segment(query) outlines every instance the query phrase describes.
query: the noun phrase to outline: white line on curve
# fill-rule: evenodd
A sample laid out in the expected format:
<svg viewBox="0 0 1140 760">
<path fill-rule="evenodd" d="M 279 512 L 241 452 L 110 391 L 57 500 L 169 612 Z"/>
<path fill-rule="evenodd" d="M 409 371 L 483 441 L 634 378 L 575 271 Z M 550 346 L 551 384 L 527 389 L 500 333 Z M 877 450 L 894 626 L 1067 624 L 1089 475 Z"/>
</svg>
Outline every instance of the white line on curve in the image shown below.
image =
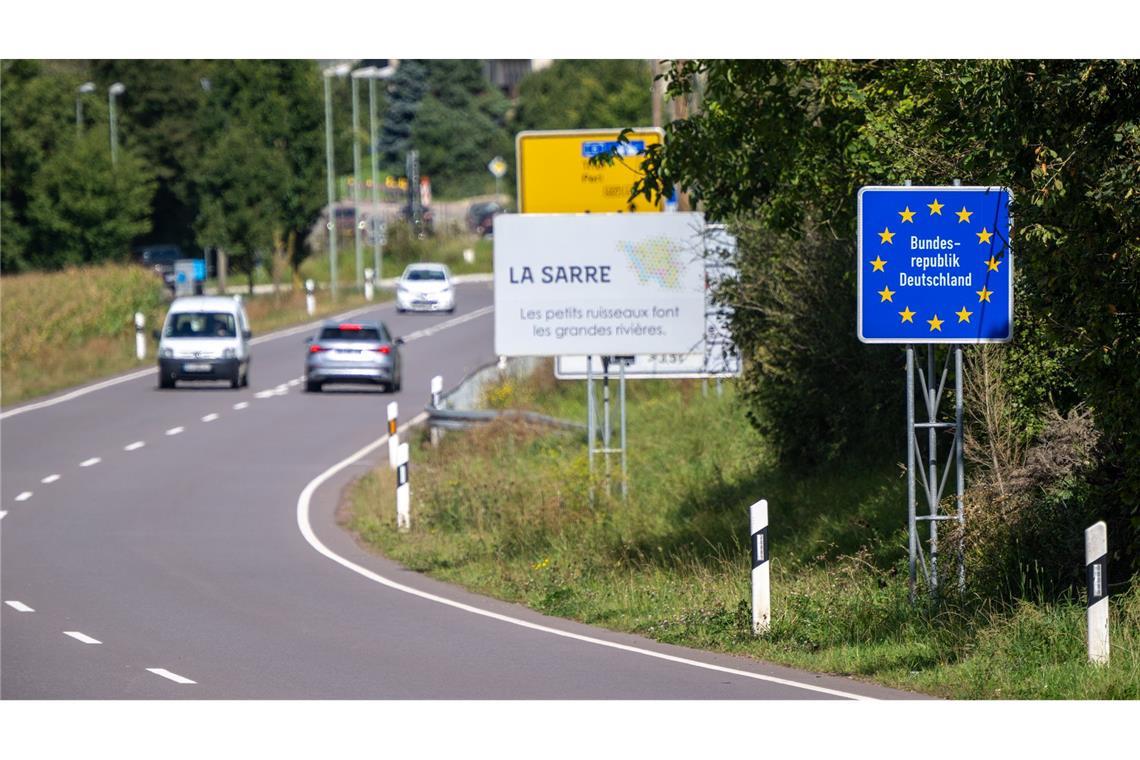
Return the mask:
<svg viewBox="0 0 1140 760">
<path fill-rule="evenodd" d="M 101 644 L 102 642 L 78 631 L 63 631 L 64 634 L 86 644 Z"/>
<path fill-rule="evenodd" d="M 180 684 L 196 684 L 195 681 L 162 668 L 147 668 L 146 670 L 162 677 Z"/>
<path fill-rule="evenodd" d="M 211 422 L 218 419 L 219 415 L 216 413 L 211 413 L 202 417 L 201 420 L 203 422 Z"/>
<path fill-rule="evenodd" d="M 301 378 L 295 378 L 288 381 L 288 386 L 293 387 L 298 386 L 301 382 Z"/>
<path fill-rule="evenodd" d="M 13 600 L 5 601 L 5 603 L 14 609 L 21 612 L 34 612 L 34 609 L 27 605 L 19 601 Z"/>
<path fill-rule="evenodd" d="M 46 484 L 50 484 L 60 480 L 61 475 L 57 474 L 52 474 L 42 479 L 40 483 Z"/>
<path fill-rule="evenodd" d="M 246 408 L 249 406 L 249 402 L 243 401 L 244 402 L 239 402 L 233 405 L 233 410 L 241 410 Z"/>
<path fill-rule="evenodd" d="M 15 497 L 15 502 L 22 502 L 28 500 L 34 493 L 30 491 L 24 491 Z"/>
<path fill-rule="evenodd" d="M 570 632 L 511 617 L 428 593 L 386 578 L 333 552 L 319 540 L 312 528 L 309 515 L 311 498 L 316 489 L 335 474 L 386 444 L 389 436 L 384 435 L 326 470 L 309 482 L 299 496 L 297 506 L 297 521 L 299 529 L 305 539 L 316 551 L 361 576 L 392 589 L 473 614 L 544 633 L 648 657 L 751 679 L 763 681 L 854 700 L 872 700 L 869 697 L 766 675 L 710 664 Z M 422 413 L 400 427 L 401 432 L 427 418 L 427 413 Z M 451 322 L 457 324 L 488 312 L 480 310 Z M 432 334 L 426 330 L 409 338 L 422 337 L 423 333 Z M 443 329 L 447 322 L 437 327 Z"/>
<path fill-rule="evenodd" d="M 145 441 L 136 441 L 124 447 L 124 451 L 134 451 L 141 448 L 145 446 Z"/>
<path fill-rule="evenodd" d="M 79 467 L 86 468 L 92 466 L 101 462 L 101 458 L 97 457 L 93 457 L 80 463 Z"/>
<path fill-rule="evenodd" d="M 185 428 L 182 426 L 178 426 L 172 428 L 165 431 L 165 435 L 172 436 L 177 435 L 183 432 Z"/>
<path fill-rule="evenodd" d="M 7 511 L 0 510 L 0 520 L 2 520 L 8 513 Z"/>
</svg>

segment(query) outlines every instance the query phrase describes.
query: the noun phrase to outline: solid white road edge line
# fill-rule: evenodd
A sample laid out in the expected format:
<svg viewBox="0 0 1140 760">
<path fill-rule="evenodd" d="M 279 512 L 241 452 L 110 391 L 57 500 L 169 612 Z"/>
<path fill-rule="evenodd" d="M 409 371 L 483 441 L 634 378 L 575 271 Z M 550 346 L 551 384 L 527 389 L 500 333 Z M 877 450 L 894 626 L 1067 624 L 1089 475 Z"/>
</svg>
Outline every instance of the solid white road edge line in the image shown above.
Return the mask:
<svg viewBox="0 0 1140 760">
<path fill-rule="evenodd" d="M 28 500 L 34 493 L 30 491 L 24 491 L 15 497 L 15 502 L 22 502 Z"/>
<path fill-rule="evenodd" d="M 102 644 L 102 642 L 78 631 L 63 631 L 64 634 L 86 644 Z"/>
<path fill-rule="evenodd" d="M 12 600 L 10 601 L 5 601 L 5 603 L 14 609 L 21 612 L 34 612 L 34 609 L 27 605 L 19 601 Z"/>
<path fill-rule="evenodd" d="M 60 480 L 61 475 L 57 474 L 52 474 L 42 479 L 41 482 L 43 484 L 50 484 Z"/>
<path fill-rule="evenodd" d="M 162 668 L 147 668 L 146 670 L 162 677 L 180 684 L 197 684 L 195 681 Z"/>
<path fill-rule="evenodd" d="M 323 472 L 307 484 L 297 501 L 297 521 L 299 529 L 305 539 L 316 551 L 353 572 L 392 589 L 477 615 L 537 631 L 604 647 L 694 667 L 787 686 L 854 700 L 873 700 L 873 698 L 761 674 L 710 664 L 561 630 L 511 617 L 428 593 L 399 583 L 380 575 L 333 552 L 318 539 L 310 524 L 310 501 L 317 488 L 334 475 L 387 443 L 388 435 L 386 434 Z M 400 433 L 424 420 L 428 416 L 425 411 L 400 427 Z"/>
<path fill-rule="evenodd" d="M 102 461 L 100 457 L 93 457 L 80 463 L 80 467 L 84 468 L 92 466 Z"/>
<path fill-rule="evenodd" d="M 141 448 L 145 446 L 145 441 L 136 441 L 124 447 L 124 451 L 133 451 Z"/>
</svg>

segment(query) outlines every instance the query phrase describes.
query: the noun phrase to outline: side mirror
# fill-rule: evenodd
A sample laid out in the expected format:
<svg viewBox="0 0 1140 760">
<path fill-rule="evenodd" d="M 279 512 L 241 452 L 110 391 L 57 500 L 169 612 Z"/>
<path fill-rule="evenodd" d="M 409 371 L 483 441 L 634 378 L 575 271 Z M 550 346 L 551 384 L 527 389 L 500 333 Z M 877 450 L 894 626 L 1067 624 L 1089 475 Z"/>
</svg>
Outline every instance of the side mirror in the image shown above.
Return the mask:
<svg viewBox="0 0 1140 760">
<path fill-rule="evenodd" d="M 313 336 L 308 336 L 310 337 L 306 337 L 305 342 L 307 344 L 311 344 L 313 341 Z"/>
<path fill-rule="evenodd" d="M 404 345 L 405 341 L 402 337 L 398 337 L 393 341 L 396 346 Z"/>
<path fill-rule="evenodd" d="M 244 330 L 243 333 L 243 338 L 248 340 L 248 339 L 252 338 L 252 331 L 250 330 Z"/>
</svg>

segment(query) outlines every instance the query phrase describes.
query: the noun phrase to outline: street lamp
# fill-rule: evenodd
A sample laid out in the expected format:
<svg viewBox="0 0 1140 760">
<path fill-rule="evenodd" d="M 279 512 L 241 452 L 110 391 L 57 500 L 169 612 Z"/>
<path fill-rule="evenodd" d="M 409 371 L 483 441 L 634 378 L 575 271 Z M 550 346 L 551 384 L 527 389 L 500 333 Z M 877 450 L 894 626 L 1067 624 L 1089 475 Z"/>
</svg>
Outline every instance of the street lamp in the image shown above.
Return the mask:
<svg viewBox="0 0 1140 760">
<path fill-rule="evenodd" d="M 377 150 L 378 138 L 377 132 L 378 126 L 375 93 L 377 80 L 387 80 L 394 72 L 394 67 L 389 66 L 382 68 L 373 68 L 369 81 L 370 149 L 370 164 L 372 180 L 372 196 L 373 218 L 379 216 L 379 207 L 378 154 Z M 373 221 L 373 245 L 375 277 L 378 284 L 382 278 L 382 242 L 376 226 L 377 222 Z"/>
<path fill-rule="evenodd" d="M 121 95 L 125 90 L 125 86 L 120 82 L 116 82 L 109 87 L 109 110 L 110 130 L 111 152 L 113 166 L 117 165 L 118 142 L 117 127 L 117 120 L 115 106 L 115 100 L 116 96 Z"/>
<path fill-rule="evenodd" d="M 76 120 L 77 132 L 81 134 L 83 126 L 83 114 L 82 95 L 96 91 L 96 85 L 92 82 L 88 81 L 77 88 L 76 109 Z"/>
<path fill-rule="evenodd" d="M 360 192 L 361 176 L 360 169 L 361 157 L 359 133 L 358 80 L 362 78 L 370 78 L 376 69 L 372 66 L 353 70 L 351 74 L 353 162 L 354 241 L 356 283 L 358 288 L 363 288 L 363 263 L 361 234 L 362 236 L 362 226 L 360 210 Z"/>
<path fill-rule="evenodd" d="M 336 231 L 334 201 L 334 180 L 333 133 L 331 92 L 330 77 L 342 77 L 348 74 L 351 69 L 350 64 L 341 64 L 323 69 L 325 104 L 326 137 L 327 193 L 330 269 L 330 286 L 333 299 L 337 296 L 337 260 Z"/>
</svg>

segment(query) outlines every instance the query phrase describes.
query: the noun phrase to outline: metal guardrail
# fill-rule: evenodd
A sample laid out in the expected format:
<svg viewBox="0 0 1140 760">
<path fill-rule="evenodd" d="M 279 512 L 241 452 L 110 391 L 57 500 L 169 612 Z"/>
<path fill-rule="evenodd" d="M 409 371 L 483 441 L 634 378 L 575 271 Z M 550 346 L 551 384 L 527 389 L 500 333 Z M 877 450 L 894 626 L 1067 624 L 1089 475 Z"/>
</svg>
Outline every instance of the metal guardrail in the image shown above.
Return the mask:
<svg viewBox="0 0 1140 760">
<path fill-rule="evenodd" d="M 425 406 L 429 427 L 447 430 L 465 429 L 500 419 L 510 419 L 568 430 L 586 432 L 587 426 L 583 423 L 559 419 L 530 411 L 510 409 L 498 410 L 453 408 L 457 405 L 473 404 L 484 387 L 499 379 L 504 368 L 498 363 L 491 363 L 477 369 L 467 375 L 459 383 L 440 398 L 440 403 L 437 407 L 430 402 Z"/>
</svg>

